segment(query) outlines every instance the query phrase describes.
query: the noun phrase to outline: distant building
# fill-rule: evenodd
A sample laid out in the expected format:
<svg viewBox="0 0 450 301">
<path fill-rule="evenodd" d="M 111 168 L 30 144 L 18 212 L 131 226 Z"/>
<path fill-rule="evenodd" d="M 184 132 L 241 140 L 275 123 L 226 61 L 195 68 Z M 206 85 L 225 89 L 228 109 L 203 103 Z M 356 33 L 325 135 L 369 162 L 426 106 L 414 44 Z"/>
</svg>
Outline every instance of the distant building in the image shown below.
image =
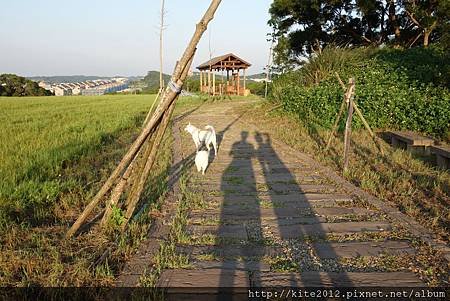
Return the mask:
<svg viewBox="0 0 450 301">
<path fill-rule="evenodd" d="M 72 91 L 69 87 L 61 86 L 63 85 L 59 85 L 54 87 L 54 92 L 55 96 L 65 96 L 72 95 Z"/>
</svg>

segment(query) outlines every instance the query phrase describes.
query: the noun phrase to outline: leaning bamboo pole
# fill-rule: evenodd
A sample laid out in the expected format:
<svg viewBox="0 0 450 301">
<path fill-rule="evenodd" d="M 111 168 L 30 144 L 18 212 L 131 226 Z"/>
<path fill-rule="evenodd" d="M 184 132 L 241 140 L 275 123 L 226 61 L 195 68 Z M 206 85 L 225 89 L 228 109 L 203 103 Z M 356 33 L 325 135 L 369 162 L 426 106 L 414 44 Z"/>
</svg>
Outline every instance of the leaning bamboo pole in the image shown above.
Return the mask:
<svg viewBox="0 0 450 301">
<path fill-rule="evenodd" d="M 68 231 L 66 235 L 68 237 L 73 236 L 103 198 L 110 190 L 127 168 L 132 161 L 136 159 L 136 156 L 141 149 L 143 145 L 155 129 L 160 123 L 163 115 L 168 114 L 168 110 L 172 103 L 175 103 L 187 76 L 187 72 L 184 72 L 189 65 L 193 57 L 196 48 L 209 23 L 214 17 L 216 11 L 222 0 L 212 0 L 210 5 L 201 20 L 196 26 L 195 32 L 183 54 L 172 76 L 171 81 L 167 87 L 153 115 L 148 122 L 143 128 L 140 134 L 131 146 L 118 165 L 90 203 L 87 206 Z"/>
</svg>

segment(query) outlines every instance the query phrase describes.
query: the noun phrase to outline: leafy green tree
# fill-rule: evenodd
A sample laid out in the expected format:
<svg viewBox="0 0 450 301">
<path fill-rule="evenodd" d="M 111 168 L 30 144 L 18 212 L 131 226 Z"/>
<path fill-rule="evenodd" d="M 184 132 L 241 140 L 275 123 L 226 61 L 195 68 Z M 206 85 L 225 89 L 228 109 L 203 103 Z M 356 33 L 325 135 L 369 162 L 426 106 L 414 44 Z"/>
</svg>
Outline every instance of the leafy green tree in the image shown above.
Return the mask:
<svg viewBox="0 0 450 301">
<path fill-rule="evenodd" d="M 283 68 L 288 65 L 298 65 L 302 63 L 302 57 L 315 53 L 320 53 L 323 48 L 330 44 L 355 46 L 390 44 L 406 48 L 419 45 L 427 47 L 430 43 L 438 41 L 450 43 L 449 30 L 450 0 L 298 0 L 274 0 L 269 11 L 271 17 L 268 23 L 273 27 L 277 43 L 275 47 L 275 63 Z"/>
<path fill-rule="evenodd" d="M 23 77 L 18 76 L 14 74 L 2 74 L 0 77 L 0 87 L 1 85 L 0 94 L 2 96 L 41 96 L 52 95 L 52 93 L 40 87 L 37 83 L 27 79 Z"/>
</svg>

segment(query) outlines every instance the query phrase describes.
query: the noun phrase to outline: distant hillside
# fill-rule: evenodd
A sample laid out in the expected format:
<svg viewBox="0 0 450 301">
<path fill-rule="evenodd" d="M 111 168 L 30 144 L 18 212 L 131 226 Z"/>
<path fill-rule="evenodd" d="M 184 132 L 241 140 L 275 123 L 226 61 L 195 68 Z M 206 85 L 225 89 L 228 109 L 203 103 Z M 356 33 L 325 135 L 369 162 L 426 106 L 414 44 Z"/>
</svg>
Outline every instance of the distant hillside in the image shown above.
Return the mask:
<svg viewBox="0 0 450 301">
<path fill-rule="evenodd" d="M 18 76 L 14 74 L 0 74 L 0 96 L 47 96 L 52 95 L 52 93 L 38 86 L 36 82 L 30 80 L 23 77 Z"/>
<path fill-rule="evenodd" d="M 66 83 L 74 83 L 79 82 L 96 80 L 103 79 L 110 79 L 115 77 L 95 76 L 76 75 L 72 75 L 70 76 L 41 76 L 27 77 L 27 79 L 38 82 L 43 81 L 44 81 L 51 84 Z M 117 77 L 125 77 L 132 81 L 139 80 L 143 77 L 135 76 L 128 77 L 124 76 L 114 76 Z"/>
<path fill-rule="evenodd" d="M 141 82 L 144 86 L 146 90 L 150 91 L 155 92 L 159 89 L 160 82 L 160 76 L 159 71 L 149 71 L 145 77 L 141 80 Z M 164 74 L 163 75 L 164 83 L 166 84 L 170 81 L 171 77 L 170 75 Z"/>
</svg>

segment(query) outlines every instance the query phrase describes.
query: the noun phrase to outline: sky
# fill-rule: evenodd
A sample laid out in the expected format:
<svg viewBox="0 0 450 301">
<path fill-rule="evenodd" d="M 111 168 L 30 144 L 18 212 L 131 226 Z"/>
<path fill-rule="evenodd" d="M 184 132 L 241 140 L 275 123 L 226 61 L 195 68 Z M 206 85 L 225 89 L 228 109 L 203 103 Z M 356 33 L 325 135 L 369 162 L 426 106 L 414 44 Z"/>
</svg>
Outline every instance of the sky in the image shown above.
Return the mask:
<svg viewBox="0 0 450 301">
<path fill-rule="evenodd" d="M 23 76 L 85 75 L 114 76 L 143 76 L 150 70 L 159 70 L 159 36 L 160 0 L 79 0 L 75 1 L 47 0 L 0 0 L 0 73 L 13 73 Z M 209 38 L 213 57 L 232 52 L 252 64 L 247 74 L 261 73 L 267 63 L 270 44 L 267 40 L 267 35 L 271 30 L 267 24 L 271 0 L 223 0 L 214 18 L 199 44 L 193 66 L 197 66 L 209 59 Z M 164 72 L 171 74 L 176 61 L 180 58 L 195 30 L 195 24 L 200 20 L 210 3 L 210 0 L 166 0 L 166 24 L 164 50 Z"/>
</svg>

